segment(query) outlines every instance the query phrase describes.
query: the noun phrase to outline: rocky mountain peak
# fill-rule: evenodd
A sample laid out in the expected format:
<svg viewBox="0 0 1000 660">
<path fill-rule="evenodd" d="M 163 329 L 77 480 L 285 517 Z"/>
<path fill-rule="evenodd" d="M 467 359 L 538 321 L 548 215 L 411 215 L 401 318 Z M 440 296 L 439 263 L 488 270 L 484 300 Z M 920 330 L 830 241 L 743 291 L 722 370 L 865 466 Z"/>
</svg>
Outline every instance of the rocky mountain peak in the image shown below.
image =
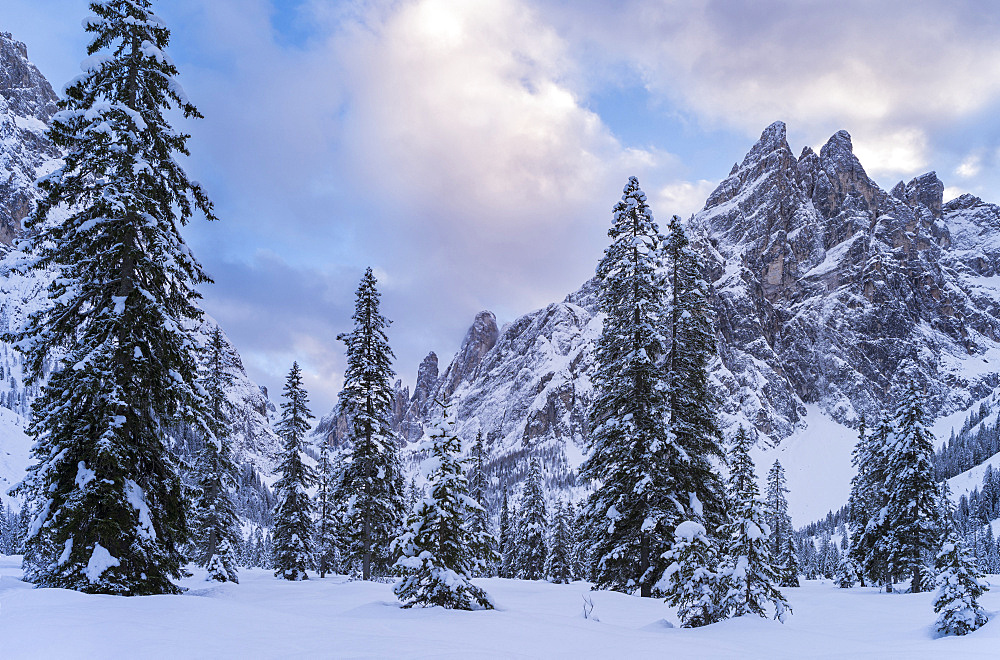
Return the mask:
<svg viewBox="0 0 1000 660">
<path fill-rule="evenodd" d="M 20 229 L 22 221 L 30 211 L 38 194 L 33 185 L 37 177 L 51 169 L 53 160 L 59 157 L 59 153 L 45 136 L 46 124 L 56 109 L 57 98 L 49 83 L 27 58 L 27 50 L 24 44 L 14 39 L 10 33 L 0 32 L 0 244 L 9 244 Z"/>
<path fill-rule="evenodd" d="M 496 343 L 499 332 L 494 314 L 489 311 L 483 311 L 477 314 L 462 343 L 458 353 L 443 375 L 436 393 L 446 398 L 451 396 L 460 385 L 474 377 L 478 368 L 486 354 Z"/>
<path fill-rule="evenodd" d="M 0 32 L 0 94 L 7 102 L 9 110 L 20 117 L 37 119 L 44 122 L 48 121 L 56 110 L 57 97 L 51 86 L 34 64 L 30 62 L 25 44 L 17 40 L 9 32 Z"/>
<path fill-rule="evenodd" d="M 912 208 L 922 206 L 929 210 L 937 218 L 941 217 L 943 204 L 944 183 L 937 176 L 934 171 L 918 176 L 905 185 L 900 181 L 891 192 L 892 196 L 902 201 Z"/>
</svg>

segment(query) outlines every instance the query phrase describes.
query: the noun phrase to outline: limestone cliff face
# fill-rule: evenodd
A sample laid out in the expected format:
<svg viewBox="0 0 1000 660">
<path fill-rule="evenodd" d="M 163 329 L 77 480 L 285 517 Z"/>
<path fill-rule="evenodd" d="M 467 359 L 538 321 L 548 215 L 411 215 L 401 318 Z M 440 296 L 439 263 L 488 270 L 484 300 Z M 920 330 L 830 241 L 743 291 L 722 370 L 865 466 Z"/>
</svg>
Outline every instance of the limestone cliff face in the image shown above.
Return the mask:
<svg viewBox="0 0 1000 660">
<path fill-rule="evenodd" d="M 943 204 L 943 184 L 932 171 L 886 192 L 867 176 L 845 131 L 837 132 L 817 154 L 807 147 L 796 160 L 787 144 L 784 123 L 770 125 L 741 164 L 722 182 L 690 224 L 706 256 L 718 314 L 721 363 L 716 375 L 728 414 L 746 418 L 774 440 L 787 436 L 803 413 L 803 403 L 817 403 L 837 420 L 851 423 L 862 412 L 877 413 L 893 395 L 903 364 L 916 365 L 928 393 L 932 415 L 962 408 L 997 385 L 1000 364 L 980 369 L 996 348 L 1000 323 L 993 285 L 984 287 L 983 278 L 991 277 L 1000 254 L 995 243 L 997 207 L 969 196 Z M 956 245 L 951 234 L 981 237 Z"/>
<path fill-rule="evenodd" d="M 26 46 L 13 38 L 10 33 L 0 32 L 0 243 L 9 245 L 21 226 L 21 222 L 30 212 L 38 195 L 33 184 L 37 177 L 52 169 L 59 154 L 44 135 L 46 124 L 56 110 L 57 97 L 46 79 L 28 59 Z"/>
</svg>

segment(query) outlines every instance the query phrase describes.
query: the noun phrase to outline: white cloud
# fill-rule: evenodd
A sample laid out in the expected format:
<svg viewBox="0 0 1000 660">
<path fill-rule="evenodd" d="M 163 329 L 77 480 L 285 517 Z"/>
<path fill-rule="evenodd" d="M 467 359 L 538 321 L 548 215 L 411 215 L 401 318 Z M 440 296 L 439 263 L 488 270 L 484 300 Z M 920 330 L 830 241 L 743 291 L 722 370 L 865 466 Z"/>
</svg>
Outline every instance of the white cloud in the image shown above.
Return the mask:
<svg viewBox="0 0 1000 660">
<path fill-rule="evenodd" d="M 853 137 L 854 152 L 869 174 L 874 176 L 885 174 L 908 175 L 923 171 L 928 165 L 928 141 L 926 133 L 921 128 L 905 127 L 896 130 L 884 132 L 866 130 L 858 131 Z"/>
<path fill-rule="evenodd" d="M 982 168 L 982 158 L 980 153 L 974 153 L 967 156 L 955 170 L 955 174 L 962 178 L 971 178 L 977 176 L 980 172 Z"/>
<path fill-rule="evenodd" d="M 710 193 L 714 191 L 719 182 L 700 180 L 695 182 L 685 181 L 674 182 L 660 188 L 656 195 L 656 208 L 664 209 L 659 214 L 661 228 L 666 226 L 666 219 L 675 214 L 685 218 L 701 209 Z"/>
</svg>

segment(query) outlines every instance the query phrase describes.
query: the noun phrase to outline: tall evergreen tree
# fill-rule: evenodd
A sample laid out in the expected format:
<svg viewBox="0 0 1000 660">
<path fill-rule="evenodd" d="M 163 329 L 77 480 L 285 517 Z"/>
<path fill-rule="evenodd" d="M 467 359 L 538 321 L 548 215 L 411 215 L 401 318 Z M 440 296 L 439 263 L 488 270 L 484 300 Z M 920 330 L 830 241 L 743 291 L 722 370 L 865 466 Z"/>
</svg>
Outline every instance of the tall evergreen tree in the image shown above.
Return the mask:
<svg viewBox="0 0 1000 660">
<path fill-rule="evenodd" d="M 499 547 L 500 545 L 500 577 L 509 578 L 516 577 L 516 572 L 514 567 L 517 549 L 515 534 L 516 521 L 510 510 L 508 495 L 505 490 L 501 514 Z"/>
<path fill-rule="evenodd" d="M 779 560 L 779 587 L 799 587 L 800 564 L 796 550 L 793 536 L 789 535 L 787 539 Z"/>
<path fill-rule="evenodd" d="M 337 479 L 334 462 L 331 460 L 329 443 L 324 437 L 320 442 L 319 452 L 320 456 L 317 468 L 317 482 L 316 505 L 317 514 L 316 529 L 316 566 L 320 578 L 324 578 L 327 573 L 339 569 L 337 531 L 339 527 L 337 516 L 338 509 L 334 500 L 334 490 Z"/>
<path fill-rule="evenodd" d="M 230 357 L 226 349 L 220 328 L 215 326 L 207 348 L 207 357 L 202 384 L 207 397 L 210 436 L 205 437 L 196 464 L 198 488 L 194 506 L 194 534 L 198 564 L 207 570 L 207 579 L 223 582 L 227 581 L 238 582 L 237 551 L 242 542 L 242 534 L 237 516 L 234 495 L 237 485 L 237 473 L 230 448 L 231 438 L 231 407 L 225 390 L 232 382 Z"/>
<path fill-rule="evenodd" d="M 339 484 L 337 499 L 346 505 L 342 535 L 346 542 L 345 552 L 348 563 L 354 567 L 360 566 L 362 579 L 388 574 L 392 561 L 389 546 L 401 526 L 405 503 L 398 476 L 401 472 L 396 441 L 390 426 L 390 409 L 393 392 L 391 363 L 394 356 L 385 331 L 390 322 L 380 312 L 380 296 L 372 269 L 368 268 L 362 278 L 356 296 L 353 331 L 339 336 L 346 343 L 347 363 L 344 386 L 339 397 L 340 409 L 350 421 L 349 437 L 352 447 Z"/>
<path fill-rule="evenodd" d="M 557 584 L 567 584 L 574 579 L 572 551 L 574 543 L 571 520 L 568 516 L 568 511 L 563 502 L 558 501 L 552 513 L 549 538 L 548 551 L 545 568 L 545 577 L 550 581 Z"/>
<path fill-rule="evenodd" d="M 283 440 L 283 457 L 279 469 L 282 475 L 275 485 L 277 501 L 274 517 L 273 561 L 276 576 L 289 580 L 300 580 L 309 579 L 306 570 L 313 567 L 313 503 L 306 490 L 316 481 L 314 470 L 303 461 L 306 435 L 310 428 L 308 420 L 314 418 L 308 407 L 307 394 L 302 385 L 301 371 L 298 364 L 294 362 L 283 389 L 282 416 L 276 427 L 277 434 Z"/>
<path fill-rule="evenodd" d="M 767 482 L 767 491 L 765 499 L 767 507 L 767 518 L 771 531 L 770 541 L 772 557 L 777 558 L 781 557 L 786 546 L 786 541 L 792 534 L 791 520 L 788 511 L 788 505 L 786 495 L 789 492 L 784 470 L 777 458 L 768 473 Z"/>
<path fill-rule="evenodd" d="M 469 465 L 469 496 L 480 506 L 470 511 L 471 518 L 467 523 L 473 533 L 474 538 L 484 539 L 488 545 L 484 547 L 478 547 L 474 549 L 475 561 L 473 568 L 473 575 L 477 577 L 495 575 L 498 558 L 498 552 L 496 540 L 492 533 L 489 518 L 486 509 L 486 501 L 488 485 L 485 469 L 485 448 L 481 431 L 479 431 L 470 450 Z"/>
<path fill-rule="evenodd" d="M 730 521 L 723 529 L 727 545 L 721 575 L 726 592 L 721 603 L 723 609 L 729 616 L 737 617 L 752 613 L 766 617 L 765 604 L 769 603 L 774 607 L 776 620 L 782 621 L 790 608 L 777 587 L 778 578 L 771 555 L 767 538 L 769 531 L 765 517 L 764 507 L 760 501 L 753 463 L 748 452 L 753 444 L 750 436 L 741 426 L 733 441 L 729 460 L 731 472 L 729 483 Z"/>
<path fill-rule="evenodd" d="M 883 417 L 877 425 L 874 432 L 868 436 L 862 423 L 859 438 L 852 457 L 857 473 L 853 479 L 848 506 L 851 529 L 851 546 L 849 551 L 859 569 L 859 577 L 873 585 L 885 584 L 887 591 L 892 591 L 892 578 L 889 571 L 887 550 L 885 540 L 889 537 L 886 510 L 888 491 L 887 455 L 894 432 L 891 422 Z"/>
<path fill-rule="evenodd" d="M 475 531 L 468 523 L 478 505 L 468 495 L 468 484 L 463 463 L 459 458 L 461 444 L 454 430 L 454 416 L 447 405 L 440 426 L 430 431 L 434 468 L 429 477 L 429 494 L 409 516 L 403 532 L 392 545 L 400 556 L 395 566 L 404 572 L 404 577 L 396 584 L 394 591 L 407 608 L 416 605 L 439 606 L 452 609 L 493 609 L 492 601 L 486 593 L 471 582 L 473 566 L 476 562 L 474 548 L 488 546 L 484 533 Z"/>
<path fill-rule="evenodd" d="M 669 430 L 670 412 L 664 364 L 669 341 L 664 332 L 667 304 L 660 269 L 663 241 L 636 178 L 631 177 L 615 209 L 609 235 L 613 241 L 597 266 L 598 300 L 605 319 L 595 356 L 594 395 L 590 411 L 590 454 L 579 471 L 583 478 L 600 484 L 587 501 L 588 528 L 593 532 L 592 549 L 596 564 L 596 587 L 630 592 L 639 588 L 641 595 L 649 597 L 662 569 L 662 558 L 680 514 L 677 482 L 671 472 L 675 450 Z"/>
<path fill-rule="evenodd" d="M 888 453 L 887 470 L 888 495 L 886 503 L 886 514 L 889 531 L 887 549 L 891 574 L 910 577 L 910 591 L 916 593 L 930 590 L 933 578 L 924 558 L 933 550 L 937 528 L 937 490 L 931 460 L 933 453 L 933 437 L 924 425 L 924 398 L 915 380 L 910 379 L 897 411 L 895 422 L 896 428 L 895 440 Z"/>
<path fill-rule="evenodd" d="M 545 563 L 548 551 L 546 534 L 547 530 L 547 520 L 545 500 L 543 492 L 541 462 L 536 458 L 532 458 L 529 464 L 529 470 L 521 500 L 517 520 L 517 532 L 516 569 L 518 577 L 529 580 L 545 579 Z"/>
<path fill-rule="evenodd" d="M 38 182 L 44 196 L 26 224 L 29 257 L 20 270 L 43 269 L 56 274 L 48 288 L 48 305 L 31 315 L 22 330 L 9 337 L 25 355 L 28 374 L 35 383 L 43 377 L 51 357 L 60 359 L 34 404 L 29 432 L 36 437 L 33 466 L 17 491 L 29 498 L 34 515 L 25 563 L 27 578 L 39 586 L 124 595 L 176 593 L 188 528 L 177 469 L 167 452 L 167 430 L 183 422 L 205 433 L 204 406 L 197 388 L 194 328 L 201 315 L 195 285 L 210 281 L 178 232 L 197 211 L 214 220 L 211 204 L 201 186 L 189 180 L 175 158 L 187 152 L 188 135 L 172 129 L 163 114 L 175 107 L 187 118 L 201 117 L 176 81 L 177 69 L 164 51 L 171 35 L 162 19 L 152 13 L 150 0 L 92 1 L 84 29 L 93 35 L 82 75 L 70 83 L 48 130 L 48 138 L 66 154 L 61 166 Z"/>
<path fill-rule="evenodd" d="M 716 466 L 725 462 L 726 456 L 722 435 L 716 420 L 717 400 L 709 385 L 708 366 L 716 351 L 708 286 L 701 274 L 701 264 L 688 239 L 678 216 L 673 215 L 664 247 L 671 296 L 668 321 L 670 343 L 667 358 L 668 403 L 670 431 L 675 447 L 670 453 L 673 499 L 684 509 L 662 519 L 668 533 L 672 535 L 672 525 L 683 519 L 697 519 L 705 525 L 709 535 L 714 536 L 725 519 L 725 487 Z"/>
</svg>

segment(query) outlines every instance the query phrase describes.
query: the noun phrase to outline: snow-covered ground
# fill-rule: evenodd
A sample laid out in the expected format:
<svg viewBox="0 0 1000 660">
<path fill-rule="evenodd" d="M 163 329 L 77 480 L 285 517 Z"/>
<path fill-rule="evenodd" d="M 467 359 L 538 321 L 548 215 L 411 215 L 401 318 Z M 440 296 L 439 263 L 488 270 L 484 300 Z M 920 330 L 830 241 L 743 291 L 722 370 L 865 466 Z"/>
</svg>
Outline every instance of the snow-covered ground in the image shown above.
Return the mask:
<svg viewBox="0 0 1000 660">
<path fill-rule="evenodd" d="M 857 440 L 857 431 L 838 423 L 827 415 L 815 404 L 806 405 L 807 414 L 799 428 L 776 447 L 767 449 L 756 448 L 751 452 L 760 481 L 762 492 L 765 492 L 766 476 L 774 461 L 779 460 L 786 473 L 788 492 L 789 513 L 795 526 L 800 527 L 824 517 L 830 511 L 836 511 L 847 503 L 855 470 L 851 463 L 851 455 Z"/>
<path fill-rule="evenodd" d="M 0 557 L 0 657 L 9 660 L 24 658 L 369 658 L 769 658 L 995 658 L 1000 645 L 1000 591 L 986 594 L 981 602 L 995 620 L 965 638 L 934 638 L 932 594 L 880 594 L 871 589 L 840 590 L 828 582 L 811 582 L 785 592 L 795 612 L 784 624 L 757 618 L 742 618 L 695 630 L 672 628 L 664 622 L 677 623 L 672 610 L 660 601 L 607 592 L 590 592 L 584 583 L 564 585 L 501 579 L 477 580 L 495 599 L 499 611 L 457 612 L 438 609 L 401 609 L 388 584 L 349 582 L 340 576 L 297 583 L 282 582 L 263 570 L 243 570 L 240 585 L 210 585 L 195 577 L 183 582 L 190 590 L 184 595 L 129 598 L 87 595 L 65 590 L 35 589 L 20 581 L 19 557 Z M 596 621 L 582 617 L 583 595 L 593 599 Z"/>
</svg>

